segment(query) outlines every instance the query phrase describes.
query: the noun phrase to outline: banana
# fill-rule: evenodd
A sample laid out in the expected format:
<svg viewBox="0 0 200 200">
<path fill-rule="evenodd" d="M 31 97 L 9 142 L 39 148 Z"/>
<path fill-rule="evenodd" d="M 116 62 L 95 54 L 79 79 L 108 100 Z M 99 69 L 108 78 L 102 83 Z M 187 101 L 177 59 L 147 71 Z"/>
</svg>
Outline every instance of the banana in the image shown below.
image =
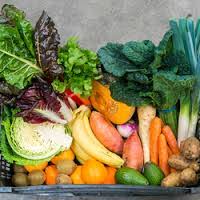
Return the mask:
<svg viewBox="0 0 200 200">
<path fill-rule="evenodd" d="M 72 135 L 76 143 L 89 155 L 99 161 L 110 166 L 116 167 L 119 168 L 123 165 L 124 161 L 122 158 L 108 150 L 98 141 L 91 130 L 88 118 L 90 114 L 90 110 L 86 106 L 82 106 L 82 108 L 80 107 L 76 114 L 76 118 L 75 118 L 71 127 L 72 127 Z"/>
<path fill-rule="evenodd" d="M 74 140 L 72 144 L 71 148 L 75 154 L 78 161 L 79 161 L 79 159 L 83 162 L 87 161 L 88 160 L 93 158 L 85 152 L 79 145 L 75 140 Z"/>
</svg>

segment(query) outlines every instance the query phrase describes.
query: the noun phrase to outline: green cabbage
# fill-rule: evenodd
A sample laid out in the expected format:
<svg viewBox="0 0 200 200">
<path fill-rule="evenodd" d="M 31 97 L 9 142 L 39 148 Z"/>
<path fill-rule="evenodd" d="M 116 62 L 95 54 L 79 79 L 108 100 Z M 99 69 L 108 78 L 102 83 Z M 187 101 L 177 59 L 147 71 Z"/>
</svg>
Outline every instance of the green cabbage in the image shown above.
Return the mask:
<svg viewBox="0 0 200 200">
<path fill-rule="evenodd" d="M 6 160 L 10 163 L 16 162 L 17 164 L 24 165 L 32 165 L 40 163 L 46 161 L 50 161 L 52 157 L 53 157 L 61 151 L 67 148 L 69 148 L 72 142 L 72 137 L 68 134 L 64 125 L 56 124 L 48 122 L 43 123 L 39 124 L 32 124 L 24 122 L 23 118 L 19 117 L 13 117 L 8 112 L 4 118 L 2 122 L 1 137 L 1 153 Z"/>
</svg>

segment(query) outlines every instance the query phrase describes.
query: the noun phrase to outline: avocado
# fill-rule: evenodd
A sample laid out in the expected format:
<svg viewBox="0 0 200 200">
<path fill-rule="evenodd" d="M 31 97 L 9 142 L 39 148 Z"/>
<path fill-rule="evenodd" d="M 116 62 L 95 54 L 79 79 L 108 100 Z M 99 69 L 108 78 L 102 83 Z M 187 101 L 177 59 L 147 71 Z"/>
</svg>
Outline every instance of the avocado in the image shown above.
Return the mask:
<svg viewBox="0 0 200 200">
<path fill-rule="evenodd" d="M 151 185 L 160 185 L 162 180 L 163 180 L 165 176 L 161 169 L 155 164 L 150 162 L 147 162 L 144 166 L 144 171 L 143 173 L 145 177 L 146 177 L 150 184 Z"/>
<path fill-rule="evenodd" d="M 149 182 L 148 181 L 141 173 L 134 169 L 127 167 L 123 167 L 119 169 L 118 169 L 115 175 L 116 181 L 118 184 L 133 185 L 149 185 Z"/>
</svg>

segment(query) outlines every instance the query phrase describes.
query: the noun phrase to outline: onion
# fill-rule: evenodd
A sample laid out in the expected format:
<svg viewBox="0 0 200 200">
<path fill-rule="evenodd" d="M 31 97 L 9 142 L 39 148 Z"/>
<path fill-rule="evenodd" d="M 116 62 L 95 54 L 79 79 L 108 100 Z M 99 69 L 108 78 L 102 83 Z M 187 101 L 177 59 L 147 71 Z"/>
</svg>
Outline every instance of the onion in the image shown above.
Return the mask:
<svg viewBox="0 0 200 200">
<path fill-rule="evenodd" d="M 138 125 L 133 121 L 128 121 L 130 122 L 121 125 L 117 125 L 117 129 L 119 133 L 122 137 L 127 138 L 134 132 L 137 132 L 138 130 Z"/>
</svg>

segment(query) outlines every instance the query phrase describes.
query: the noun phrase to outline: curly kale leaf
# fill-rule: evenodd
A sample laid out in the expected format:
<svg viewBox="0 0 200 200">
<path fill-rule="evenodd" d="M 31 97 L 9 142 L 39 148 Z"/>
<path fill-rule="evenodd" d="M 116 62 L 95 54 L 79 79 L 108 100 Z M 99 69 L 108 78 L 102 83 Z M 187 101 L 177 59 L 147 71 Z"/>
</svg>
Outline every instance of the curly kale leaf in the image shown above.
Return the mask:
<svg viewBox="0 0 200 200">
<path fill-rule="evenodd" d="M 154 59 L 150 66 L 151 66 L 152 69 L 156 69 L 160 67 L 161 67 L 163 59 L 167 56 L 172 52 L 172 38 L 173 32 L 170 30 L 166 32 L 163 37 L 159 44 L 155 49 Z"/>
<path fill-rule="evenodd" d="M 154 54 L 155 46 L 152 42 L 148 40 L 145 40 L 141 42 L 136 41 L 132 41 L 128 42 L 123 46 L 122 53 L 131 61 L 136 65 L 143 66 L 143 65 L 151 63 L 154 58 Z"/>
<path fill-rule="evenodd" d="M 131 106 L 136 106 L 147 105 L 151 104 L 152 105 L 160 104 L 160 96 L 155 92 L 153 92 L 153 90 L 152 85 L 148 85 L 137 83 L 133 81 L 128 81 L 128 82 L 123 79 L 118 79 L 118 80 L 110 85 L 110 88 L 112 97 L 118 101 L 124 102 L 125 103 Z"/>
<path fill-rule="evenodd" d="M 100 60 L 105 70 L 115 76 L 120 77 L 124 76 L 127 71 L 136 70 L 137 72 L 137 66 L 128 59 L 127 58 L 123 53 L 122 51 L 124 47 L 124 45 L 123 44 L 115 43 L 107 43 L 107 45 L 103 47 L 100 48 L 97 53 Z"/>
<path fill-rule="evenodd" d="M 171 71 L 178 74 L 179 75 L 191 75 L 192 73 L 191 68 L 187 59 L 184 53 L 180 51 L 178 52 L 176 52 L 169 55 L 163 60 L 162 65 L 163 67 L 160 69 Z"/>
<path fill-rule="evenodd" d="M 160 106 L 158 106 L 162 109 L 168 109 L 174 106 L 178 101 L 183 93 L 184 92 L 190 90 L 193 86 L 195 81 L 195 77 L 191 75 L 180 75 L 182 76 L 177 75 L 172 72 L 161 71 L 156 73 L 155 73 L 153 77 L 153 90 L 158 93 L 162 97 L 162 101 Z"/>
</svg>

